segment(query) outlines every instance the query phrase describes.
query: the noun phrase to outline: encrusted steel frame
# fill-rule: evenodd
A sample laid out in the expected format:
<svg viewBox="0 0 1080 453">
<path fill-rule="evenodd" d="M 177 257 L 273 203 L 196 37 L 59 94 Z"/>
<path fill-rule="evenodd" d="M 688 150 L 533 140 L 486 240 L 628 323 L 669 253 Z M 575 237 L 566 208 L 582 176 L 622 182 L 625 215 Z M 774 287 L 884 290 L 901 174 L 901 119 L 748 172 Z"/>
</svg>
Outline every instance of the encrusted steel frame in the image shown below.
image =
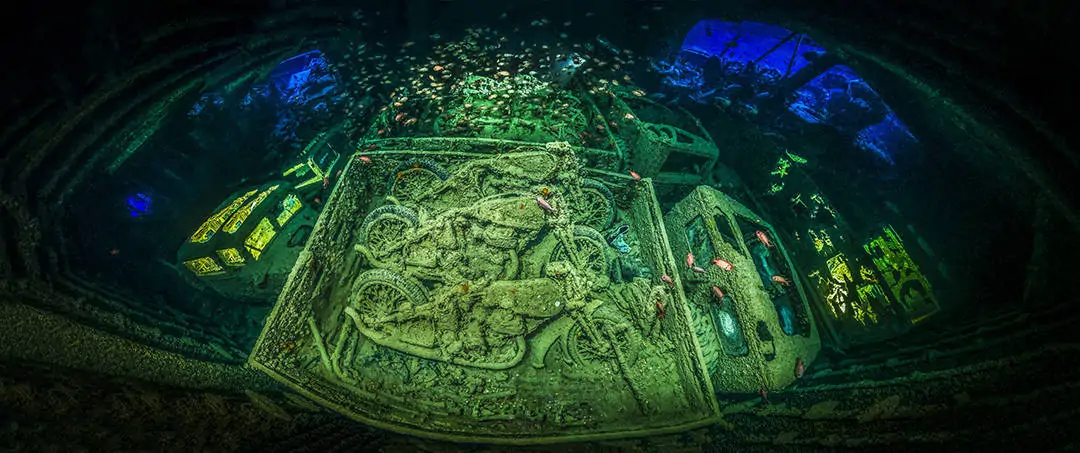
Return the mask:
<svg viewBox="0 0 1080 453">
<path fill-rule="evenodd" d="M 541 417 L 536 420 L 514 420 L 520 413 L 479 420 L 476 412 L 451 412 L 449 396 L 445 404 L 394 394 L 394 386 L 346 384 L 333 374 L 341 348 L 333 345 L 334 332 L 348 331 L 317 315 L 330 296 L 321 296 L 326 280 L 338 281 L 342 276 L 323 277 L 348 261 L 340 251 L 353 242 L 351 228 L 356 228 L 356 217 L 364 214 L 364 201 L 377 197 L 383 186 L 379 177 L 403 161 L 424 156 L 461 164 L 505 153 L 514 154 L 558 150 L 565 162 L 579 162 L 574 153 L 582 152 L 588 162 L 590 151 L 560 143 L 537 144 L 491 139 L 391 139 L 361 144 L 346 168 L 266 324 L 249 359 L 249 364 L 321 405 L 369 425 L 412 435 L 451 441 L 525 445 L 622 438 L 674 433 L 723 422 L 690 320 L 691 315 L 678 283 L 672 288 L 660 280 L 662 275 L 678 275 L 650 179 L 639 180 L 604 170 L 561 168 L 559 178 L 595 178 L 613 189 L 624 219 L 637 234 L 640 255 L 654 271 L 649 276 L 631 282 L 645 289 L 638 311 L 633 322 L 647 339 L 629 373 L 621 357 L 615 375 L 620 368 L 630 393 L 617 389 L 623 380 L 592 376 L 576 382 L 567 381 L 565 369 L 549 376 L 537 372 L 537 359 L 508 370 L 464 370 L 469 374 L 482 374 L 490 385 L 509 378 L 512 386 L 525 381 L 545 388 L 544 379 L 528 381 L 523 375 L 548 379 L 551 408 L 569 406 L 558 400 L 576 400 L 579 405 L 596 398 L 600 412 L 590 412 L 581 425 L 567 425 L 544 405 L 536 405 Z M 428 361 L 425 366 L 439 366 L 456 373 L 454 365 Z M 664 302 L 663 316 L 657 316 L 653 305 L 656 300 Z M 627 399 L 623 406 L 604 406 L 614 399 Z M 593 387 L 594 391 L 566 391 L 566 384 L 578 390 Z M 348 350 L 360 350 L 358 338 Z M 539 365 L 550 372 L 550 360 Z M 448 386 L 447 382 L 434 382 L 433 387 Z M 490 395 L 478 394 L 472 399 L 480 399 Z M 357 159 L 361 154 L 371 162 Z"/>
</svg>

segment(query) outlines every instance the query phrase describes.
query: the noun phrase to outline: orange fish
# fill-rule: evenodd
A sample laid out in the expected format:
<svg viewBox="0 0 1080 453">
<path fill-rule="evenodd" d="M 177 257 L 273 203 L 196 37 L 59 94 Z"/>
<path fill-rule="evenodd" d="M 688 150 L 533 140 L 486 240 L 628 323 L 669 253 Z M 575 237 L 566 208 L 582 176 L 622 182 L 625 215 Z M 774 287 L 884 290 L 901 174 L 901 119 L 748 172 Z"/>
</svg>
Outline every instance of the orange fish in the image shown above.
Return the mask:
<svg viewBox="0 0 1080 453">
<path fill-rule="evenodd" d="M 641 180 L 641 176 L 637 173 L 630 169 L 629 174 L 635 181 L 639 181 Z"/>
<path fill-rule="evenodd" d="M 356 157 L 363 162 L 367 163 L 371 163 L 372 161 L 369 157 L 361 155 Z"/>
<path fill-rule="evenodd" d="M 328 177 L 324 177 L 322 183 L 322 188 L 325 189 L 328 187 L 330 181 Z"/>
<path fill-rule="evenodd" d="M 655 302 L 655 306 L 657 311 L 655 316 L 659 319 L 664 319 L 666 315 L 665 308 L 663 304 L 658 300 L 656 301 Z"/>
<path fill-rule="evenodd" d="M 772 281 L 780 284 L 783 286 L 790 286 L 791 282 L 782 276 L 778 275 L 775 275 L 771 277 Z"/>
<path fill-rule="evenodd" d="M 795 363 L 794 373 L 796 378 L 801 379 L 805 372 L 805 366 L 801 358 L 802 357 L 797 357 Z"/>
<path fill-rule="evenodd" d="M 120 252 L 120 250 L 116 248 L 109 250 L 109 254 L 115 256 L 119 254 Z"/>
<path fill-rule="evenodd" d="M 695 261 L 693 256 L 692 253 L 688 253 L 686 259 L 687 266 L 690 268 L 694 268 L 694 263 Z"/>
<path fill-rule="evenodd" d="M 755 234 L 758 240 L 768 248 L 772 248 L 773 245 L 767 234 L 760 230 L 756 230 Z"/>
<path fill-rule="evenodd" d="M 405 117 L 405 113 L 397 113 L 399 114 L 395 115 L 394 120 L 395 122 L 400 121 Z"/>
<path fill-rule="evenodd" d="M 672 278 L 670 276 L 666 275 L 662 275 L 660 279 L 670 287 L 674 287 L 674 283 Z"/>
<path fill-rule="evenodd" d="M 724 298 L 724 295 L 721 289 L 714 285 L 711 288 L 713 293 L 718 299 L 721 305 L 722 306 Z"/>
<path fill-rule="evenodd" d="M 719 258 L 713 259 L 712 263 L 718 267 L 726 271 L 733 271 L 733 265 L 729 262 Z"/>
<path fill-rule="evenodd" d="M 322 201 L 320 197 L 315 197 L 313 200 L 314 203 L 318 205 L 321 205 L 322 203 Z"/>
</svg>

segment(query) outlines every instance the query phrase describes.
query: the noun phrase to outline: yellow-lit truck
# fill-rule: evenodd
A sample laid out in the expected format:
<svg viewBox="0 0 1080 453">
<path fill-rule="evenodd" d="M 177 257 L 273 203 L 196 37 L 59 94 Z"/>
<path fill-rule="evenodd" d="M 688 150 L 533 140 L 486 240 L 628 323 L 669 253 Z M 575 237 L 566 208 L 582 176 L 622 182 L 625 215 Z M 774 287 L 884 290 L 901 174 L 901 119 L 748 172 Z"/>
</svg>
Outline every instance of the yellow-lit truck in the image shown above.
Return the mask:
<svg viewBox="0 0 1080 453">
<path fill-rule="evenodd" d="M 269 301 L 275 298 L 296 261 L 315 222 L 318 213 L 306 204 L 287 181 L 275 181 L 234 192 L 214 210 L 185 241 L 178 250 L 178 259 L 190 277 L 199 284 L 227 297 L 245 302 Z"/>
</svg>

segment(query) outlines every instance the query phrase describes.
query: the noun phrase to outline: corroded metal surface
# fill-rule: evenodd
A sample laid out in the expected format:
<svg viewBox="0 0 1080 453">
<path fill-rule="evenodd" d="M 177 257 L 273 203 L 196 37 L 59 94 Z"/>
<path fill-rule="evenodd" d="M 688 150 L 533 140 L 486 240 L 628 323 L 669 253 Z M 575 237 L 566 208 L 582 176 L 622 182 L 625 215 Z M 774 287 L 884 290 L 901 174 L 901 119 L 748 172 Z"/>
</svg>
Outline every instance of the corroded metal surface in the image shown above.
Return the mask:
<svg viewBox="0 0 1080 453">
<path fill-rule="evenodd" d="M 718 410 L 681 291 L 662 282 L 661 276 L 676 273 L 651 183 L 596 172 L 587 179 L 573 148 L 564 143 L 520 144 L 494 155 L 464 152 L 436 153 L 412 150 L 400 140 L 385 142 L 353 159 L 325 209 L 250 358 L 252 364 L 321 404 L 360 421 L 401 432 L 452 440 L 528 444 L 676 432 L 718 422 Z M 630 252 L 623 254 L 608 244 L 605 234 L 621 224 Z M 489 138 L 468 146 L 493 145 Z"/>
<path fill-rule="evenodd" d="M 719 191 L 706 187 L 698 187 L 664 217 L 676 257 L 692 256 L 702 272 L 696 272 L 684 263 L 680 269 L 695 330 L 716 390 L 723 393 L 748 393 L 781 389 L 794 383 L 818 355 L 821 343 L 807 296 L 795 268 L 772 226 L 741 204 Z"/>
</svg>

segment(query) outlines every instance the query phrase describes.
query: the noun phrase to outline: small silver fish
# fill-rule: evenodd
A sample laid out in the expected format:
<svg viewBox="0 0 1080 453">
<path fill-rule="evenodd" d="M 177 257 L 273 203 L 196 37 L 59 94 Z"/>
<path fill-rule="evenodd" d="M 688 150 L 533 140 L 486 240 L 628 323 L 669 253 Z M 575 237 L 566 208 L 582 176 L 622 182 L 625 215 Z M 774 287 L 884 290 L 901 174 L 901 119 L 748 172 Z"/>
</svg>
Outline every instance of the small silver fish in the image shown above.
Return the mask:
<svg viewBox="0 0 1080 453">
<path fill-rule="evenodd" d="M 539 196 L 537 196 L 536 199 L 538 206 L 548 213 L 554 213 L 555 210 L 546 200 Z"/>
</svg>

